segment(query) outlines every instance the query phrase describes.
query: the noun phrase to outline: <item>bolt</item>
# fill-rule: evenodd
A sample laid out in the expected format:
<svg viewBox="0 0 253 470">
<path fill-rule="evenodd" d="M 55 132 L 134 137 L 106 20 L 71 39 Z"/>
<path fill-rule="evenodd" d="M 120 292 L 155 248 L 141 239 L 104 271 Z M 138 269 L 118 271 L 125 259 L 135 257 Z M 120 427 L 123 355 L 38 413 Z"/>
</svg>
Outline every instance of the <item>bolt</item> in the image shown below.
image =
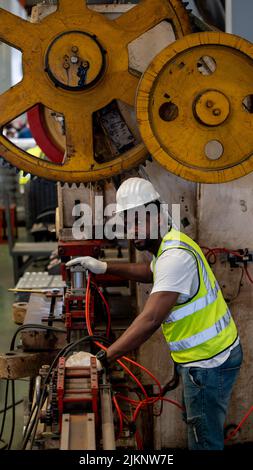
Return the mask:
<svg viewBox="0 0 253 470">
<path fill-rule="evenodd" d="M 78 48 L 77 46 L 73 46 L 71 49 L 73 53 L 77 53 L 79 49 Z"/>
<path fill-rule="evenodd" d="M 64 69 L 69 69 L 70 68 L 70 64 L 68 63 L 64 63 L 63 65 Z"/>
<path fill-rule="evenodd" d="M 72 56 L 71 59 L 70 58 L 72 64 L 74 64 L 78 63 L 79 59 L 77 56 Z"/>
<path fill-rule="evenodd" d="M 214 105 L 213 101 L 209 100 L 207 101 L 206 102 L 206 107 L 208 108 L 212 108 Z"/>
<path fill-rule="evenodd" d="M 221 110 L 217 108 L 213 110 L 213 115 L 216 116 L 220 116 L 221 114 Z"/>
</svg>

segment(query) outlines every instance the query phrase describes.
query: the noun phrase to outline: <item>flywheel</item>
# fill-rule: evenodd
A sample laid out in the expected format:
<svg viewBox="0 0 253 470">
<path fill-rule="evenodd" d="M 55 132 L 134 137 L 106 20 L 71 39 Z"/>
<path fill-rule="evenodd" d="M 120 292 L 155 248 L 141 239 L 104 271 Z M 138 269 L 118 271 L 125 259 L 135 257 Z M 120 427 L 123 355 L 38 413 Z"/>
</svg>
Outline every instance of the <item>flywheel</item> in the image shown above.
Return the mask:
<svg viewBox="0 0 253 470">
<path fill-rule="evenodd" d="M 96 11 L 90 9 L 84 0 L 59 0 L 57 10 L 38 23 L 29 23 L 0 8 L 0 40 L 22 51 L 23 57 L 23 80 L 0 96 L 0 126 L 3 131 L 4 126 L 18 116 L 37 107 L 45 114 L 50 110 L 62 120 L 61 126 L 64 130 L 64 139 L 59 143 L 55 137 L 59 131 L 59 125 L 51 126 L 53 115 L 43 116 L 44 127 L 53 134 L 48 136 L 49 144 L 56 144 L 59 152 L 66 141 L 66 148 L 62 162 L 58 153 L 52 162 L 34 157 L 17 148 L 1 132 L 0 141 L 0 155 L 13 165 L 35 175 L 58 181 L 69 182 L 89 182 L 103 179 L 133 168 L 145 160 L 147 152 L 140 138 L 134 146 L 128 129 L 124 129 L 125 143 L 122 150 L 111 160 L 96 158 L 94 150 L 94 124 L 96 127 L 96 112 L 102 113 L 106 107 L 111 106 L 106 116 L 102 116 L 101 120 L 109 135 L 115 134 L 115 112 L 114 103 L 118 100 L 127 106 L 134 107 L 136 91 L 140 75 L 129 68 L 129 44 L 162 22 L 170 22 L 175 32 L 175 39 L 191 32 L 189 16 L 180 0 L 144 0 L 118 18 L 110 20 Z M 108 123 L 108 115 L 113 116 L 112 123 Z"/>
<path fill-rule="evenodd" d="M 237 36 L 216 32 L 203 32 L 189 35 L 163 50 L 151 63 L 140 82 L 137 99 L 137 118 L 142 138 L 153 157 L 167 170 L 188 180 L 206 183 L 220 183 L 230 181 L 252 172 L 253 165 L 253 47 L 251 43 Z"/>
</svg>

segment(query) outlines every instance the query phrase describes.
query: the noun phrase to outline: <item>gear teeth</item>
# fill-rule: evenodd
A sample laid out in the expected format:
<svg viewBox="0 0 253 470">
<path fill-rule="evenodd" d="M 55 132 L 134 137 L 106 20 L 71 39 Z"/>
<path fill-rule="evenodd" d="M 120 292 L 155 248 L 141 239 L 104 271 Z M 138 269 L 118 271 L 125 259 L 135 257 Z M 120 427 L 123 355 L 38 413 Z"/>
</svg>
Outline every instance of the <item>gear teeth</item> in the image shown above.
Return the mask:
<svg viewBox="0 0 253 470">
<path fill-rule="evenodd" d="M 197 31 L 194 19 L 195 17 L 195 16 L 191 7 L 189 7 L 189 2 L 187 1 L 182 1 L 182 4 L 189 17 L 190 22 L 192 30 L 192 32 L 197 32 Z"/>
<path fill-rule="evenodd" d="M 2 156 L 1 161 L 1 167 L 3 168 L 10 169 L 11 167 L 11 166 Z"/>
<path fill-rule="evenodd" d="M 184 8 L 188 14 L 190 18 L 191 24 L 192 22 L 192 18 L 194 15 L 192 13 L 193 9 L 192 11 L 192 8 L 188 8 L 189 4 L 189 2 L 188 1 L 184 2 L 186 1 L 182 1 L 182 4 Z"/>
</svg>

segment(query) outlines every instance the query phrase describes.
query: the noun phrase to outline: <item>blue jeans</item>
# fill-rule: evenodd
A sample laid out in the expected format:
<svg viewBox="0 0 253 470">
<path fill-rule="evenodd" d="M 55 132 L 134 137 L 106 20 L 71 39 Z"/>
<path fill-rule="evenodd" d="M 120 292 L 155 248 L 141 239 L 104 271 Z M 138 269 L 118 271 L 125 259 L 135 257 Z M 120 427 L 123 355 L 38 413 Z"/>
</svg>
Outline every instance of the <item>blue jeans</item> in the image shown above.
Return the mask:
<svg viewBox="0 0 253 470">
<path fill-rule="evenodd" d="M 220 366 L 213 368 L 183 367 L 177 364 L 177 370 L 182 379 L 183 387 L 183 399 L 186 411 L 184 417 L 187 423 L 188 431 L 188 446 L 189 450 L 222 450 L 224 447 L 224 424 L 227 410 L 233 386 L 237 377 L 242 361 L 243 356 L 240 344 L 232 350 L 228 359 Z"/>
</svg>

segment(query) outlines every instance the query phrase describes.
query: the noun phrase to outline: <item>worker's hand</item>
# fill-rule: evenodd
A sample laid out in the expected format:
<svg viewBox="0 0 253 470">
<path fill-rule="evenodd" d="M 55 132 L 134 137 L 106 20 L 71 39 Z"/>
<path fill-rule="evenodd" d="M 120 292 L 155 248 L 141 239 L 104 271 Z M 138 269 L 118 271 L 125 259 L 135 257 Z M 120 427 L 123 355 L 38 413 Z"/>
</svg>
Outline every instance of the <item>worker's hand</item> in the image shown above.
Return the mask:
<svg viewBox="0 0 253 470">
<path fill-rule="evenodd" d="M 66 364 L 67 367 L 89 367 L 90 365 L 90 361 L 91 357 L 97 357 L 92 354 L 88 352 L 82 351 L 81 352 L 75 353 L 67 359 Z M 102 365 L 98 359 L 96 359 L 97 366 L 97 370 L 100 371 L 103 369 Z"/>
<path fill-rule="evenodd" d="M 88 256 L 84 256 L 86 257 L 81 257 L 75 258 L 65 264 L 68 267 L 80 264 L 82 266 L 86 269 L 95 274 L 103 274 L 106 272 L 107 268 L 107 263 L 96 259 L 92 257 Z"/>
</svg>

